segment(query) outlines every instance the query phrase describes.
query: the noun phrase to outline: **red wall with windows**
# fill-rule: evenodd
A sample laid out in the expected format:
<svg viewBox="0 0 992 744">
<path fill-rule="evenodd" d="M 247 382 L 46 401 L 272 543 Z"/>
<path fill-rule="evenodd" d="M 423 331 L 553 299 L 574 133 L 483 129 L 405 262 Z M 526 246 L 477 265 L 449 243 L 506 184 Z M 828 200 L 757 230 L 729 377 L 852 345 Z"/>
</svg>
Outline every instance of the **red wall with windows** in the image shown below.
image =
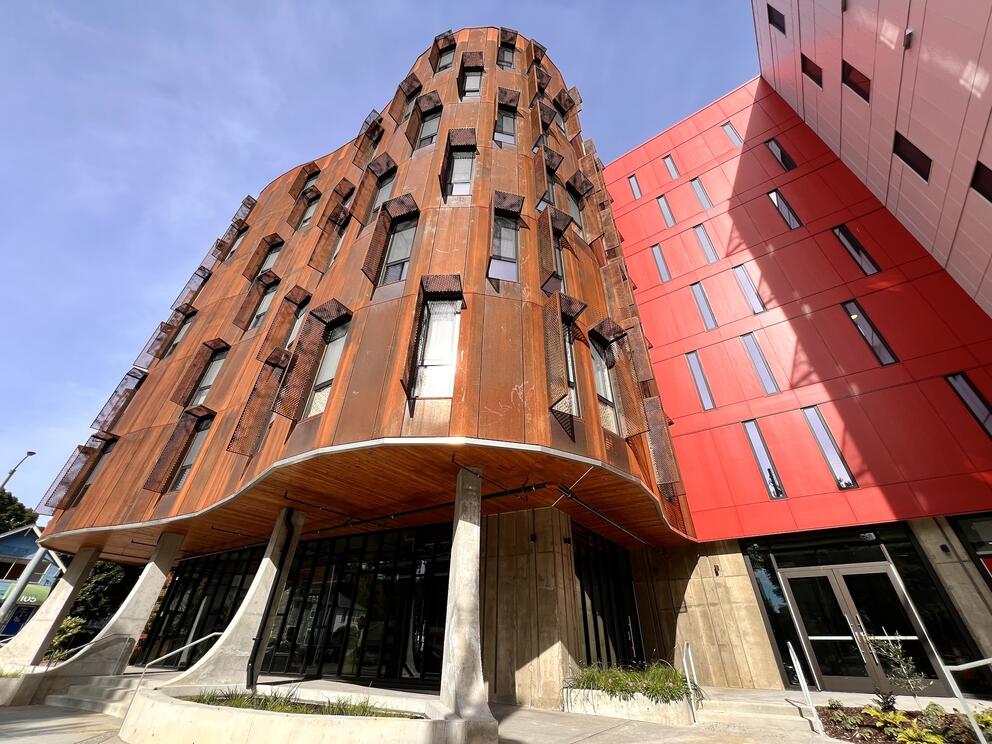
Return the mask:
<svg viewBox="0 0 992 744">
<path fill-rule="evenodd" d="M 992 401 L 992 321 L 836 156 L 768 85 L 757 78 L 609 164 L 605 173 L 663 404 L 674 424 L 671 429 L 698 537 L 705 540 L 818 529 L 992 509 L 992 441 L 943 377 L 961 370 Z M 839 489 L 799 408 L 817 404 L 859 487 Z M 772 502 L 765 488 L 741 422 L 756 418 L 788 497 Z M 856 298 L 900 362 L 882 367 L 840 304 Z M 782 392 L 766 396 L 739 336 L 754 331 Z M 882 269 L 866 277 L 831 231 L 846 223 Z M 698 349 L 716 407 L 703 411 L 684 355 Z M 753 315 L 731 269 L 743 264 L 768 309 Z M 719 325 L 706 332 L 688 285 L 701 281 Z M 804 225 L 790 231 L 766 194 L 777 187 Z M 691 229 L 704 223 L 720 259 L 708 265 Z M 764 144 L 773 136 L 799 166 L 787 173 Z M 661 245 L 672 279 L 662 283 L 651 251 L 654 244 Z M 699 176 L 714 206 L 703 211 L 688 180 Z M 677 220 L 667 229 L 655 198 L 664 193 Z M 730 120 L 745 144 L 735 148 L 720 125 Z M 681 176 L 671 180 L 661 157 L 672 153 Z M 643 196 L 635 201 L 627 180 L 635 173 Z"/>
</svg>

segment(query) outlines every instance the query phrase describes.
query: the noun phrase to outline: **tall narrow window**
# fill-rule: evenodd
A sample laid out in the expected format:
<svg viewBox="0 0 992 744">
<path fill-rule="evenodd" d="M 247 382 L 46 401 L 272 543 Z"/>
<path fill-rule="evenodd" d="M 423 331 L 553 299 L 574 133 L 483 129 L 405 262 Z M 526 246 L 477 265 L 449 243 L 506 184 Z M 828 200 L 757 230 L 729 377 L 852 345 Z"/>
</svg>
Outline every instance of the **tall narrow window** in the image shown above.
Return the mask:
<svg viewBox="0 0 992 744">
<path fill-rule="evenodd" d="M 261 298 L 252 320 L 249 325 L 249 330 L 259 327 L 262 323 L 270 307 L 276 292 L 277 284 L 272 284 L 266 288 L 264 293 Z"/>
<path fill-rule="evenodd" d="M 401 114 L 400 123 L 406 122 L 411 115 L 418 96 L 416 92 L 414 92 L 407 96 L 404 102 L 403 110 Z"/>
<path fill-rule="evenodd" d="M 380 284 L 384 285 L 406 279 L 408 268 L 416 231 L 417 222 L 415 218 L 401 221 L 394 224 L 390 232 L 385 261 Z"/>
<path fill-rule="evenodd" d="M 593 342 L 590 345 L 601 425 L 606 429 L 615 434 L 619 434 L 619 425 L 609 366 L 606 356 L 607 352 L 597 343 Z"/>
<path fill-rule="evenodd" d="M 742 423 L 770 499 L 778 499 L 787 497 L 785 491 L 756 421 L 752 419 Z"/>
<path fill-rule="evenodd" d="M 435 142 L 437 135 L 442 112 L 438 111 L 425 117 L 421 124 L 417 147 L 419 148 L 431 144 Z"/>
<path fill-rule="evenodd" d="M 652 246 L 652 252 L 661 281 L 666 282 L 670 280 L 671 276 L 660 245 L 656 244 Z"/>
<path fill-rule="evenodd" d="M 317 180 L 319 179 L 320 171 L 316 171 L 311 173 L 307 176 L 306 180 L 300 190 L 300 194 L 304 192 L 310 187 L 315 185 Z"/>
<path fill-rule="evenodd" d="M 118 440 L 114 439 L 105 442 L 98 455 L 97 461 L 78 490 L 73 495 L 65 508 L 69 509 L 78 505 L 99 473 Z M 0 571 L 0 577 L 2 577 L 2 571 Z"/>
<path fill-rule="evenodd" d="M 341 224 L 334 226 L 333 231 L 329 239 L 333 244 L 333 249 L 326 268 L 327 271 L 333 266 L 340 252 L 345 234 L 347 229 L 347 220 Z"/>
<path fill-rule="evenodd" d="M 581 416 L 579 396 L 577 390 L 577 378 L 574 351 L 574 340 L 572 324 L 565 322 L 563 326 L 564 347 L 566 366 L 566 379 L 568 390 L 567 397 L 557 404 L 555 408 L 568 413 L 577 418 Z"/>
<path fill-rule="evenodd" d="M 514 110 L 507 107 L 500 106 L 497 111 L 497 116 L 495 124 L 494 139 L 496 141 L 510 144 L 514 144 L 516 140 L 516 120 Z"/>
<path fill-rule="evenodd" d="M 266 271 L 273 268 L 275 264 L 279 254 L 283 247 L 283 243 L 276 243 L 268 248 L 264 259 L 256 273 L 256 277 Z"/>
<path fill-rule="evenodd" d="M 173 353 L 188 332 L 194 316 L 192 315 L 187 315 L 184 319 L 178 330 L 170 343 L 168 348 L 163 357 L 167 357 Z"/>
<path fill-rule="evenodd" d="M 512 69 L 514 65 L 515 49 L 514 45 L 508 44 L 501 44 L 499 47 L 497 61 L 498 66 L 505 69 Z"/>
<path fill-rule="evenodd" d="M 394 186 L 396 170 L 393 170 L 379 179 L 377 183 L 377 189 L 368 222 L 372 222 L 375 218 L 383 204 L 391 198 Z"/>
<path fill-rule="evenodd" d="M 556 125 L 561 132 L 565 133 L 565 112 L 558 103 L 553 101 L 554 119 Z"/>
<path fill-rule="evenodd" d="M 711 330 L 717 327 L 717 323 L 709 302 L 704 288 L 700 281 L 690 285 L 697 307 L 706 329 Z"/>
<path fill-rule="evenodd" d="M 663 161 L 670 177 L 674 180 L 678 179 L 681 176 L 672 155 L 669 154 L 663 157 Z"/>
<path fill-rule="evenodd" d="M 290 349 L 300 332 L 309 304 L 309 299 L 298 305 L 294 317 L 293 325 L 284 345 L 284 349 Z"/>
<path fill-rule="evenodd" d="M 697 177 L 690 180 L 690 182 L 700 204 L 703 209 L 710 209 L 713 205 L 709 197 L 701 180 Z"/>
<path fill-rule="evenodd" d="M 769 198 L 790 229 L 797 229 L 801 227 L 802 223 L 786 201 L 779 190 L 775 190 L 767 194 Z"/>
<path fill-rule="evenodd" d="M 489 270 L 489 278 L 516 282 L 518 280 L 519 222 L 517 217 L 498 214 L 494 216 L 493 239 L 493 252 Z"/>
<path fill-rule="evenodd" d="M 858 303 L 854 300 L 843 303 L 842 307 L 849 316 L 857 329 L 874 353 L 880 364 L 885 365 L 896 363 L 898 360 Z"/>
<path fill-rule="evenodd" d="M 992 203 L 992 170 L 980 162 L 976 162 L 972 180 L 970 186 L 983 197 Z"/>
<path fill-rule="evenodd" d="M 842 82 L 860 97 L 867 102 L 870 100 L 870 90 L 871 82 L 869 78 L 847 62 L 842 60 Z"/>
<path fill-rule="evenodd" d="M 638 199 L 641 198 L 641 192 L 636 175 L 636 174 L 628 177 L 628 182 L 634 199 Z"/>
<path fill-rule="evenodd" d="M 226 258 L 230 258 L 236 252 L 243 242 L 248 231 L 248 228 L 242 228 L 237 234 L 232 243 L 231 247 L 226 256 Z"/>
<path fill-rule="evenodd" d="M 801 69 L 802 73 L 818 86 L 822 88 L 822 69 L 811 60 L 804 55 L 801 55 Z"/>
<path fill-rule="evenodd" d="M 297 230 L 302 229 L 308 226 L 312 220 L 314 214 L 320 197 L 312 197 L 307 203 L 305 210 L 301 216 L 299 224 L 297 226 Z"/>
<path fill-rule="evenodd" d="M 893 153 L 897 156 L 904 162 L 919 176 L 928 182 L 932 164 L 932 161 L 927 155 L 904 136 L 897 131 L 894 137 Z"/>
<path fill-rule="evenodd" d="M 349 323 L 345 323 L 332 329 L 324 350 L 316 375 L 312 391 L 307 405 L 305 417 L 310 417 L 323 413 L 326 407 L 349 329 Z"/>
<path fill-rule="evenodd" d="M 879 272 L 879 268 L 870 255 L 848 227 L 842 224 L 832 229 L 834 234 L 845 249 L 862 270 L 865 275 L 872 275 Z"/>
<path fill-rule="evenodd" d="M 948 382 L 958 395 L 962 401 L 989 436 L 992 436 L 992 408 L 985 398 L 964 372 L 960 372 L 945 376 Z"/>
<path fill-rule="evenodd" d="M 581 203 L 581 199 L 570 187 L 566 187 L 566 191 L 569 213 L 573 219 L 580 234 L 584 235 L 584 226 L 582 216 Z"/>
<path fill-rule="evenodd" d="M 554 233 L 553 242 L 554 240 L 554 251 L 555 269 L 561 279 L 561 285 L 560 290 L 563 294 L 567 294 L 567 289 L 565 267 L 564 249 L 561 241 L 561 237 L 558 233 Z"/>
<path fill-rule="evenodd" d="M 451 68 L 453 64 L 455 52 L 455 47 L 451 46 L 440 53 L 438 60 L 436 72 L 440 72 L 447 69 Z"/>
<path fill-rule="evenodd" d="M 785 35 L 786 33 L 786 22 L 784 14 L 770 4 L 767 4 L 767 14 L 769 24 Z"/>
<path fill-rule="evenodd" d="M 450 154 L 451 161 L 448 173 L 447 196 L 471 195 L 472 190 L 472 178 L 475 155 L 475 150 L 452 150 Z"/>
<path fill-rule="evenodd" d="M 675 220 L 666 198 L 663 194 L 657 198 L 657 202 L 664 219 L 666 226 L 671 227 L 675 225 Z"/>
<path fill-rule="evenodd" d="M 214 417 L 209 416 L 199 420 L 196 426 L 195 433 L 167 490 L 171 492 L 180 490 L 186 481 L 199 453 L 203 446 Z"/>
<path fill-rule="evenodd" d="M 747 333 L 740 337 L 747 352 L 766 394 L 772 394 L 780 392 L 779 388 L 773 374 L 761 349 L 757 339 L 753 333 Z"/>
<path fill-rule="evenodd" d="M 462 81 L 462 99 L 475 98 L 479 98 L 481 94 L 482 70 L 464 70 Z"/>
<path fill-rule="evenodd" d="M 715 407 L 711 392 L 700 360 L 696 351 L 691 351 L 686 354 L 687 361 L 703 410 L 709 410 Z"/>
<path fill-rule="evenodd" d="M 223 365 L 228 353 L 228 349 L 224 349 L 214 352 L 187 406 L 194 406 L 202 404 L 206 399 L 208 394 L 214 383 Z"/>
<path fill-rule="evenodd" d="M 721 125 L 721 127 L 731 143 L 733 147 L 740 147 L 743 143 L 742 139 L 735 128 L 732 123 L 728 121 Z"/>
<path fill-rule="evenodd" d="M 540 213 L 547 206 L 556 206 L 554 185 L 555 179 L 555 172 L 549 168 L 546 171 L 546 178 L 548 187 L 546 192 L 539 203 L 537 209 Z"/>
<path fill-rule="evenodd" d="M 780 144 L 773 138 L 765 142 L 769 150 L 785 171 L 789 171 L 797 167 L 796 163 Z"/>
<path fill-rule="evenodd" d="M 693 227 L 695 235 L 706 260 L 710 264 L 717 262 L 719 258 L 704 226 L 701 224 Z"/>
<path fill-rule="evenodd" d="M 427 302 L 424 308 L 423 329 L 421 333 L 415 396 L 419 398 L 450 398 L 453 393 L 455 370 L 457 356 L 461 300 L 437 300 Z"/>
<path fill-rule="evenodd" d="M 757 314 L 766 311 L 766 306 L 757 291 L 745 267 L 741 265 L 734 267 L 733 271 L 739 286 L 753 313 Z"/>
<path fill-rule="evenodd" d="M 843 490 L 857 488 L 857 483 L 825 422 L 822 415 L 817 406 L 802 407 L 803 414 L 835 480 L 839 489 Z"/>
</svg>

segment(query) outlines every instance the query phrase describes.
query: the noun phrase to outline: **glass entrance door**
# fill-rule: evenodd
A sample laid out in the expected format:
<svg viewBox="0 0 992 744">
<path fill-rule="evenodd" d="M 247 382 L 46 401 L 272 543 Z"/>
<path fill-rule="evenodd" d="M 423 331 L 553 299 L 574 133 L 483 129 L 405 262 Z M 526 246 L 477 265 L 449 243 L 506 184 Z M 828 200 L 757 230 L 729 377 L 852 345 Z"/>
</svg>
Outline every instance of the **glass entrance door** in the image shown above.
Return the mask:
<svg viewBox="0 0 992 744">
<path fill-rule="evenodd" d="M 811 568 L 783 569 L 781 574 L 807 656 L 811 661 L 821 689 L 843 691 L 870 692 L 876 689 L 903 692 L 887 673 L 893 666 L 893 660 L 888 652 L 894 643 L 901 645 L 904 654 L 912 659 L 918 672 L 934 681 L 926 694 L 944 694 L 945 690 L 935 671 L 937 664 L 905 597 L 894 581 L 887 563 L 874 563 Z"/>
</svg>

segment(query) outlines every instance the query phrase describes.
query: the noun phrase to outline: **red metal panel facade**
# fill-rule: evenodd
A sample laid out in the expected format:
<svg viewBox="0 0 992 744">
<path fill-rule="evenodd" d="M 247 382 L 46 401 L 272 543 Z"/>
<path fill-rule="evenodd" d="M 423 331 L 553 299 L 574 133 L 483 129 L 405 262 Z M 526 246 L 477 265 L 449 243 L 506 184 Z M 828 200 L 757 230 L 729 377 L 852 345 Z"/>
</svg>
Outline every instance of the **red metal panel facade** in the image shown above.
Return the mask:
<svg viewBox="0 0 992 744">
<path fill-rule="evenodd" d="M 943 377 L 963 370 L 987 399 L 992 399 L 992 321 L 767 83 L 757 78 L 609 164 L 605 175 L 660 391 L 699 539 L 710 540 L 839 527 L 992 509 L 992 441 Z M 840 490 L 800 408 L 816 404 L 859 487 Z M 787 496 L 771 501 L 741 422 L 756 419 Z M 882 367 L 841 304 L 855 299 L 900 361 Z M 753 332 L 781 392 L 766 395 L 740 337 Z M 831 230 L 845 223 L 881 268 L 867 277 Z M 703 411 L 685 355 L 697 351 L 716 407 Z M 767 310 L 753 314 L 734 272 L 742 265 Z M 706 331 L 690 285 L 701 282 L 718 325 Z M 767 195 L 777 188 L 803 224 L 791 231 Z M 704 225 L 719 260 L 709 264 L 692 228 Z M 798 165 L 787 172 L 765 143 L 773 137 Z M 704 211 L 689 181 L 699 177 L 713 205 Z M 657 201 L 664 194 L 677 222 L 668 229 Z M 662 282 L 652 246 L 659 245 L 671 279 Z M 721 125 L 729 121 L 745 143 L 735 147 Z M 673 180 L 662 158 L 673 157 L 680 176 Z M 627 179 L 635 174 L 642 196 L 635 200 Z"/>
</svg>

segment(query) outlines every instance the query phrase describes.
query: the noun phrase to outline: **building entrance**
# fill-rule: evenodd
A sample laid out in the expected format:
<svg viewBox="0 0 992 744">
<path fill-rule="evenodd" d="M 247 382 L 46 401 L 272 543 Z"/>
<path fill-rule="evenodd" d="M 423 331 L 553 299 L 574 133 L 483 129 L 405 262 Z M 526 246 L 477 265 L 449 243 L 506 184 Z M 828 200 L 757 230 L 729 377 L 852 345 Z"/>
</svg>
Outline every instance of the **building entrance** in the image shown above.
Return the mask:
<svg viewBox="0 0 992 744">
<path fill-rule="evenodd" d="M 890 653 L 897 646 L 912 659 L 918 672 L 933 680 L 927 694 L 946 694 L 946 690 L 936 671 L 939 666 L 906 597 L 894 579 L 889 563 L 866 563 L 812 568 L 785 569 L 780 572 L 806 655 L 822 688 L 841 691 L 870 692 L 876 689 L 891 689 L 899 694 L 912 691 L 899 689 L 887 673 L 894 663 Z"/>
</svg>

